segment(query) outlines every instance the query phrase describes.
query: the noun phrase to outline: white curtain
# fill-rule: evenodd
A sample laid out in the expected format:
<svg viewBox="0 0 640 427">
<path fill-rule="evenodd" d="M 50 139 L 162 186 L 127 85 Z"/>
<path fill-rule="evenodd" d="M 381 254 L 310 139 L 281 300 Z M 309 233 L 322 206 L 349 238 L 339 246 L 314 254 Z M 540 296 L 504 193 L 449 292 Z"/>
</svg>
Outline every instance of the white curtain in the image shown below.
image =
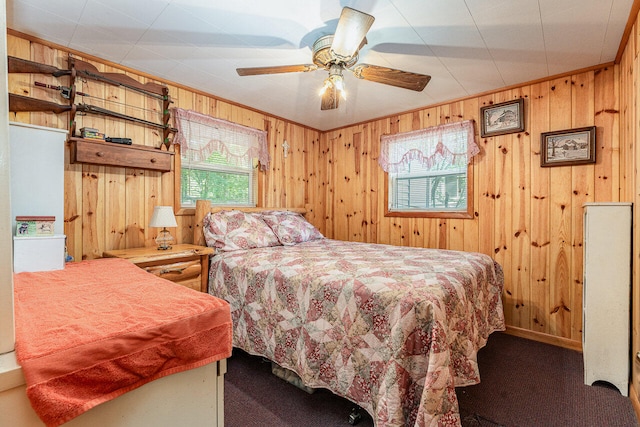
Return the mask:
<svg viewBox="0 0 640 427">
<path fill-rule="evenodd" d="M 461 165 L 470 163 L 472 157 L 480 152 L 475 140 L 474 121 L 467 121 L 457 122 L 409 132 L 381 136 L 381 149 L 378 162 L 385 172 L 398 172 L 412 160 L 419 160 L 428 170 L 437 164 L 442 165 L 443 161 L 451 165 Z"/>
<path fill-rule="evenodd" d="M 258 158 L 262 170 L 267 170 L 269 163 L 269 154 L 267 144 L 267 132 L 228 121 L 219 119 L 189 110 L 174 108 L 172 111 L 177 132 L 173 143 L 181 145 L 181 150 L 188 150 L 188 157 L 195 161 L 205 161 L 213 152 L 217 152 L 224 156 L 231 165 L 251 164 L 252 159 Z"/>
</svg>

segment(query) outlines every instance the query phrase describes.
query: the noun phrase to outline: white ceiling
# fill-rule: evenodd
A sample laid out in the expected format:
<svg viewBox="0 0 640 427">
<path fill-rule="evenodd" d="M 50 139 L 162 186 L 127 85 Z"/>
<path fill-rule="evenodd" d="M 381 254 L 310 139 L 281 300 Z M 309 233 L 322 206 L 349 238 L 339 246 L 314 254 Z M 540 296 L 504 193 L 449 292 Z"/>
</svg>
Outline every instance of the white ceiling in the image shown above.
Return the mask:
<svg viewBox="0 0 640 427">
<path fill-rule="evenodd" d="M 8 28 L 117 63 L 321 130 L 326 130 L 612 61 L 614 61 L 634 0 L 211 0 L 7 0 L 7 24 Z M 376 19 L 367 35 L 368 44 L 360 50 L 360 62 L 429 75 L 433 77 L 423 92 L 416 92 L 358 79 L 351 73 L 344 74 L 348 97 L 337 110 L 320 111 L 319 91 L 327 71 L 239 77 L 235 68 L 311 63 L 311 46 L 318 37 L 334 32 L 341 10 L 345 5 L 373 15 Z"/>
</svg>

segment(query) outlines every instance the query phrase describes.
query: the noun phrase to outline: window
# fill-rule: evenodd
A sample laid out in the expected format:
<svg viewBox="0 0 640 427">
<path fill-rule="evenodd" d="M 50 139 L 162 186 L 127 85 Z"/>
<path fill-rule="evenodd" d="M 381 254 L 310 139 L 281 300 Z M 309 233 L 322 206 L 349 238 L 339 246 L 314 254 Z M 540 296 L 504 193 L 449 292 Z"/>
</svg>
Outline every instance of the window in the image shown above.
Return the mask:
<svg viewBox="0 0 640 427">
<path fill-rule="evenodd" d="M 253 167 L 253 159 L 247 159 L 240 165 L 232 166 L 220 152 L 213 152 L 208 158 L 201 161 L 194 160 L 190 150 L 183 150 L 181 154 L 181 207 L 194 207 L 197 199 L 209 199 L 213 205 L 240 206 L 254 206 L 257 194 L 257 168 Z"/>
<path fill-rule="evenodd" d="M 186 110 L 173 109 L 177 130 L 175 143 L 180 145 L 181 161 L 180 181 L 181 193 L 181 207 L 194 207 L 197 199 L 208 199 L 215 205 L 238 206 L 256 206 L 257 190 L 258 164 L 265 170 L 268 165 L 269 159 L 266 142 L 266 132 Z"/>
<path fill-rule="evenodd" d="M 439 126 L 422 130 L 393 135 L 386 135 L 381 138 L 381 153 L 379 162 L 388 175 L 386 216 L 408 216 L 423 217 L 430 216 L 468 218 L 472 216 L 472 169 L 469 165 L 472 158 L 479 150 L 475 142 L 475 135 L 472 121 L 467 121 Z"/>
</svg>

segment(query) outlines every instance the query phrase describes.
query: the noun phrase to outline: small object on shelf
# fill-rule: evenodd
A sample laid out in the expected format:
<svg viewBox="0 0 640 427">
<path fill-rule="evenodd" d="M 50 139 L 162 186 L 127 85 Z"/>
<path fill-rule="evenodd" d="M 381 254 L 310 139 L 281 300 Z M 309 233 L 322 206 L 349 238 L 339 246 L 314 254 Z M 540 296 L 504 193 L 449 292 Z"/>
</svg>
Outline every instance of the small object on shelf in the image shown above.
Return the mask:
<svg viewBox="0 0 640 427">
<path fill-rule="evenodd" d="M 81 129 L 81 137 L 85 139 L 92 139 L 105 140 L 105 134 L 101 132 L 95 131 L 96 132 L 92 131 L 83 130 L 86 128 L 82 128 L 84 129 Z"/>
<path fill-rule="evenodd" d="M 81 134 L 82 133 L 89 132 L 98 133 L 99 131 L 98 129 L 89 127 L 84 127 L 80 129 Z"/>
<path fill-rule="evenodd" d="M 107 137 L 106 140 L 108 142 L 127 145 L 132 145 L 132 139 L 128 138 L 112 137 Z"/>
<path fill-rule="evenodd" d="M 16 216 L 16 236 L 41 236 L 54 235 L 54 230 L 55 216 Z"/>
</svg>

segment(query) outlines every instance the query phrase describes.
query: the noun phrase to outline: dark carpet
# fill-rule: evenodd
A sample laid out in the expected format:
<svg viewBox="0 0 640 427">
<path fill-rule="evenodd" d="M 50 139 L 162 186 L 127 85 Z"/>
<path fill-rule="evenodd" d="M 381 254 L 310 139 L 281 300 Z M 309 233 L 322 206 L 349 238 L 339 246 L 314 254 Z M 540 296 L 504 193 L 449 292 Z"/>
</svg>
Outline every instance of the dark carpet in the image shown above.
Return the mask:
<svg viewBox="0 0 640 427">
<path fill-rule="evenodd" d="M 615 388 L 604 386 L 588 386 L 583 384 L 583 369 L 581 353 L 500 333 L 493 333 L 489 339 L 487 346 L 480 351 L 478 358 L 481 376 L 481 384 L 456 389 L 459 401 L 463 427 L 527 426 L 536 427 L 573 426 L 580 427 L 600 426 L 623 427 L 639 426 L 629 399 L 621 395 Z M 272 374 L 270 362 L 234 349 L 234 353 L 228 362 L 228 371 L 225 377 L 225 427 L 288 427 L 316 427 L 349 426 L 349 416 L 355 405 L 321 388 L 309 394 Z M 367 413 L 360 409 L 361 419 L 356 425 L 360 427 L 373 427 L 373 421 Z"/>
</svg>

